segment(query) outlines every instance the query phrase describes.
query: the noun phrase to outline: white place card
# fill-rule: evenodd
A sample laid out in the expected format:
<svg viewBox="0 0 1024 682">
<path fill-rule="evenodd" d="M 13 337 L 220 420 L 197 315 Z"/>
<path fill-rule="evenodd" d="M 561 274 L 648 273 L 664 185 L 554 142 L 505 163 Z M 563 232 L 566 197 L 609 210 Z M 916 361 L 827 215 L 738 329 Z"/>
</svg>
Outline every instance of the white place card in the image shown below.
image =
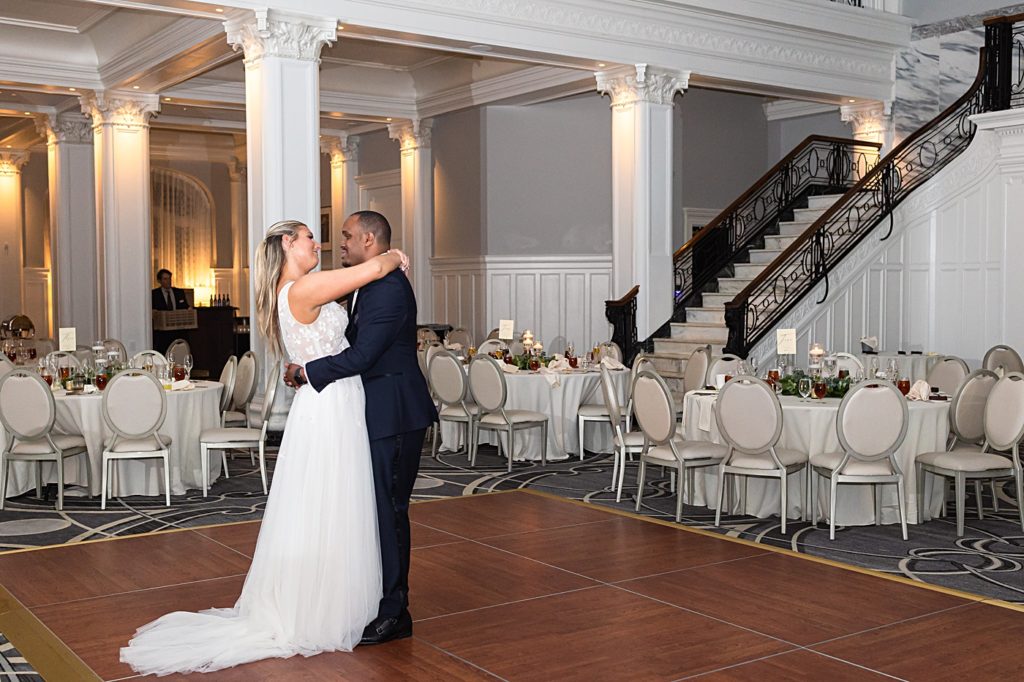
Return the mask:
<svg viewBox="0 0 1024 682">
<path fill-rule="evenodd" d="M 777 329 L 777 355 L 796 355 L 796 329 Z"/>
<path fill-rule="evenodd" d="M 514 320 L 509 320 L 503 319 L 499 321 L 498 339 L 505 341 L 511 341 L 514 336 Z"/>
<path fill-rule="evenodd" d="M 59 349 L 57 350 L 71 352 L 75 351 L 77 346 L 76 341 L 76 328 L 59 328 Z"/>
</svg>

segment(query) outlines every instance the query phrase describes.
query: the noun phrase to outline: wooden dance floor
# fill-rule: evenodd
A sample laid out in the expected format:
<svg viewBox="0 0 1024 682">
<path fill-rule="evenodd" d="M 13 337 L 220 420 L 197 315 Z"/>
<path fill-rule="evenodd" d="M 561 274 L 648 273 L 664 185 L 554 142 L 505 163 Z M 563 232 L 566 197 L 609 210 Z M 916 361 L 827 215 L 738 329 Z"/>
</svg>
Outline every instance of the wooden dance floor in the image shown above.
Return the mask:
<svg viewBox="0 0 1024 682">
<path fill-rule="evenodd" d="M 841 567 L 785 552 L 533 492 L 517 491 L 414 504 L 412 595 L 414 638 L 346 653 L 269 660 L 194 678 L 205 680 L 339 680 L 616 679 L 673 680 L 702 674 L 719 680 L 904 678 L 909 679 L 983 678 L 1020 679 L 1024 673 L 1024 612 L 1005 604 Z M 139 626 L 168 611 L 230 606 L 238 596 L 257 536 L 258 522 L 168 532 L 0 555 L 0 630 L 48 681 L 131 679 L 133 671 L 118 662 L 118 650 Z"/>
</svg>

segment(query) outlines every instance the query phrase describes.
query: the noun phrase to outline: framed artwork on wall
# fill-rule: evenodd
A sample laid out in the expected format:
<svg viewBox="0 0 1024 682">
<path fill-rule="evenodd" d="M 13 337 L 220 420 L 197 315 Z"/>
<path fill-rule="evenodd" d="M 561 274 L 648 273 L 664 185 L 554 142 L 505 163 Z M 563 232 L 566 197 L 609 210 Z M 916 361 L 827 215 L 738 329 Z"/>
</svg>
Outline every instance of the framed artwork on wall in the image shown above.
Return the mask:
<svg viewBox="0 0 1024 682">
<path fill-rule="evenodd" d="M 328 251 L 332 250 L 331 217 L 331 206 L 326 206 L 321 208 L 320 219 L 320 239 L 322 251 Z"/>
</svg>

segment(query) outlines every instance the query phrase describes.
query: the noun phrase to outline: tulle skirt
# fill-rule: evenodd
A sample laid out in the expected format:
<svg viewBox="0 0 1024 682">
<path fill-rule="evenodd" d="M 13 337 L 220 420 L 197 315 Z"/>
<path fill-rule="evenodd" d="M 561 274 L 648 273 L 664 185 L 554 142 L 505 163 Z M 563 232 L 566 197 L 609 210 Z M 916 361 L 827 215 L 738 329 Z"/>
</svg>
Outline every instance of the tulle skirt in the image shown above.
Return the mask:
<svg viewBox="0 0 1024 682">
<path fill-rule="evenodd" d="M 371 462 L 365 422 L 365 399 L 359 377 L 336 381 L 317 394 L 309 385 L 297 391 L 288 417 L 255 553 L 241 595 L 233 608 L 170 613 L 138 629 L 128 646 L 121 649 L 121 660 L 140 673 L 208 672 L 270 657 L 308 656 L 327 651 L 350 651 L 357 645 L 365 625 L 375 618 L 382 590 L 379 546 Z"/>
</svg>

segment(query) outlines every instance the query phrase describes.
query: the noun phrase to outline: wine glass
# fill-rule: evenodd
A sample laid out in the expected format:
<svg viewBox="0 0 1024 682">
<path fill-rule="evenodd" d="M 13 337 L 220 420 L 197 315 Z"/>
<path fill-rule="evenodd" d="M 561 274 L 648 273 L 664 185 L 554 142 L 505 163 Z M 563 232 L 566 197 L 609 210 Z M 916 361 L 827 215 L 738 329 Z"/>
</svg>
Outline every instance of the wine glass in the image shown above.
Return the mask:
<svg viewBox="0 0 1024 682">
<path fill-rule="evenodd" d="M 191 372 L 194 365 L 194 361 L 192 355 L 188 353 L 184 355 L 182 363 L 185 369 L 186 373 L 186 379 L 190 380 L 191 376 Z"/>
<path fill-rule="evenodd" d="M 832 377 L 836 376 L 837 360 L 836 356 L 827 356 L 824 361 L 826 376 Z"/>
<path fill-rule="evenodd" d="M 810 376 L 804 376 L 799 379 L 797 388 L 802 399 L 801 402 L 808 402 L 812 389 L 812 382 Z"/>
<path fill-rule="evenodd" d="M 896 382 L 900 374 L 900 367 L 898 359 L 892 358 L 888 361 L 887 372 L 887 378 L 891 381 Z"/>
<path fill-rule="evenodd" d="M 817 375 L 814 379 L 813 392 L 816 398 L 820 400 L 826 397 L 828 389 L 828 385 L 825 377 L 821 375 Z"/>
</svg>

